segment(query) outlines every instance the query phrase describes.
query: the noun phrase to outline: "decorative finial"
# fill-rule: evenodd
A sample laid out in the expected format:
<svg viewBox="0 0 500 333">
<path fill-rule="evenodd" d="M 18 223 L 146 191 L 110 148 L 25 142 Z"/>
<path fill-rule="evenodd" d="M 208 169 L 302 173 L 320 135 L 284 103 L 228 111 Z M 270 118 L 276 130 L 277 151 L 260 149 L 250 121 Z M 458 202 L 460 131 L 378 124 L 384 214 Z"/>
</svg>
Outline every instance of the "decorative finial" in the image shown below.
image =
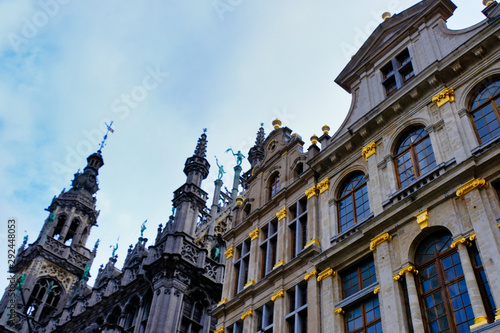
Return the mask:
<svg viewBox="0 0 500 333">
<path fill-rule="evenodd" d="M 198 142 L 195 151 L 195 155 L 200 157 L 205 158 L 206 154 L 207 147 L 207 143 L 206 136 L 207 138 L 206 132 L 206 128 L 203 129 L 204 132 L 198 140 Z"/>
<path fill-rule="evenodd" d="M 265 140 L 265 135 L 263 127 L 263 125 L 265 124 L 261 123 L 261 128 L 260 126 L 258 133 L 257 131 L 257 135 L 255 143 L 256 146 L 260 146 L 262 147 Z"/>
<path fill-rule="evenodd" d="M 274 128 L 275 129 L 281 128 L 280 127 L 282 123 L 281 122 L 277 117 L 272 123 L 272 124 Z"/>
<path fill-rule="evenodd" d="M 239 149 L 238 153 L 233 153 L 235 152 L 231 149 L 233 148 L 230 148 L 226 150 L 226 153 L 230 151 L 232 152 L 233 156 L 236 156 L 237 158 L 237 166 L 241 166 L 242 162 L 245 157 L 241 152 Z"/>
<path fill-rule="evenodd" d="M 488 6 L 494 2 L 493 0 L 484 0 L 482 1 L 483 5 L 487 7 Z"/>
<path fill-rule="evenodd" d="M 203 128 L 203 133 L 206 133 L 207 132 L 207 128 Z"/>
<path fill-rule="evenodd" d="M 105 142 L 107 138 L 109 132 L 114 133 L 114 131 L 111 126 L 113 125 L 113 121 L 112 120 L 109 126 L 106 122 L 105 124 L 107 128 L 107 131 L 100 145 L 100 147 L 98 151 L 101 152 L 104 146 L 105 146 Z"/>
<path fill-rule="evenodd" d="M 313 145 L 317 144 L 318 142 L 318 137 L 314 134 L 310 139 Z"/>
<path fill-rule="evenodd" d="M 223 165 L 219 165 L 219 163 L 217 158 L 214 154 L 215 160 L 216 158 L 216 163 L 219 169 L 218 172 L 219 172 L 218 174 L 218 178 L 216 179 L 221 180 L 223 176 L 226 172 L 224 170 Z"/>
<path fill-rule="evenodd" d="M 322 128 L 323 133 L 327 135 L 329 134 L 330 128 L 328 125 L 324 125 Z"/>
<path fill-rule="evenodd" d="M 382 14 L 382 18 L 384 21 L 391 17 L 391 14 L 389 12 L 385 12 Z"/>
<path fill-rule="evenodd" d="M 262 121 L 260 125 L 262 128 L 264 125 L 264 123 Z"/>
</svg>

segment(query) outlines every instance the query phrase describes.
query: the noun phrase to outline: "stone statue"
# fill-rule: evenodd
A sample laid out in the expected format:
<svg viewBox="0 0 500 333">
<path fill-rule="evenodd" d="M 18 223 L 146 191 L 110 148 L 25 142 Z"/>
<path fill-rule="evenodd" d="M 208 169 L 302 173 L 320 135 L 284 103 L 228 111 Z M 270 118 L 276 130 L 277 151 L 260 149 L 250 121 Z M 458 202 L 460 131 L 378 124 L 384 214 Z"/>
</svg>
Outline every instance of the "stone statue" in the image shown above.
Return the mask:
<svg viewBox="0 0 500 333">
<path fill-rule="evenodd" d="M 237 158 L 237 166 L 241 166 L 242 162 L 245 157 L 241 152 L 240 150 L 236 153 L 235 154 L 231 147 L 225 151 L 227 152 L 231 151 L 234 157 L 235 155 Z"/>
<path fill-rule="evenodd" d="M 223 168 L 223 165 L 219 165 L 219 164 L 218 160 L 216 156 L 214 156 L 216 159 L 216 163 L 219 169 L 218 178 L 216 179 L 221 180 L 224 174 L 226 173 Z"/>
</svg>

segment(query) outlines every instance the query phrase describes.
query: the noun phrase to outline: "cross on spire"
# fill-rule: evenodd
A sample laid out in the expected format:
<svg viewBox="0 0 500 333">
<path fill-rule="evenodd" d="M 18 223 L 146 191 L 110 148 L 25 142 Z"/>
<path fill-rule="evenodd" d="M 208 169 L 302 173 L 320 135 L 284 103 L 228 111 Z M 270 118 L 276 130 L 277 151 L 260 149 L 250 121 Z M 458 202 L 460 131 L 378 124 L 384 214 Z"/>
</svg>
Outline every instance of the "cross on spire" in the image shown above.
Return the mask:
<svg viewBox="0 0 500 333">
<path fill-rule="evenodd" d="M 105 124 L 107 128 L 107 131 L 100 145 L 99 151 L 100 153 L 105 145 L 105 141 L 107 140 L 107 137 L 109 132 L 114 133 L 114 131 L 111 126 L 113 125 L 113 121 L 110 121 L 112 122 L 108 125 L 106 122 Z"/>
</svg>

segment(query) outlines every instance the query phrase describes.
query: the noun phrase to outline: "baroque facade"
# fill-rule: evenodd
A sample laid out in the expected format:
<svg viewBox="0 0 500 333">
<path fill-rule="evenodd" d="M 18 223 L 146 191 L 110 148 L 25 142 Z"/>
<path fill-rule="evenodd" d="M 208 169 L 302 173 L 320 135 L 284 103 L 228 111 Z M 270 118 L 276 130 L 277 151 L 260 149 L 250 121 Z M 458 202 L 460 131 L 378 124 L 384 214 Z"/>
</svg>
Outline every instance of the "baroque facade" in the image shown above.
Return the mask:
<svg viewBox="0 0 500 333">
<path fill-rule="evenodd" d="M 231 227 L 226 234 L 226 270 L 222 299 L 213 313 L 218 319 L 217 332 L 470 332 L 499 332 L 500 328 L 500 100 L 500 6 L 493 0 L 484 5 L 485 20 L 467 29 L 451 32 L 445 24 L 456 8 L 450 0 L 425 0 L 398 14 L 386 18 L 353 57 L 335 81 L 353 96 L 351 107 L 341 127 L 332 136 L 325 125 L 321 137 L 313 136 L 306 151 L 301 137 L 275 120 L 275 128 L 260 145 L 261 154 L 250 161 L 252 168 L 242 176 L 248 185 L 235 208 Z"/>
</svg>

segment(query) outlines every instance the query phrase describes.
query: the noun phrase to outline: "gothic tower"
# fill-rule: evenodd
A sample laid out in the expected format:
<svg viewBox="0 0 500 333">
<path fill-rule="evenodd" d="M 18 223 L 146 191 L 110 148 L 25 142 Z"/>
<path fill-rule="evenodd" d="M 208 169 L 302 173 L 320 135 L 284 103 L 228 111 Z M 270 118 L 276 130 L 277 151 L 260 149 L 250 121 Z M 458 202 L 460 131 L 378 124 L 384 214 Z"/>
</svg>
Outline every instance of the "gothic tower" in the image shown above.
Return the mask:
<svg viewBox="0 0 500 333">
<path fill-rule="evenodd" d="M 86 278 L 96 253 L 96 247 L 91 251 L 85 246 L 92 226 L 96 225 L 99 213 L 96 209 L 96 201 L 95 194 L 98 190 L 97 173 L 104 163 L 100 150 L 87 158 L 87 165 L 83 172 L 77 172 L 74 176 L 71 187 L 68 191 L 63 190 L 58 197 L 54 197 L 47 210 L 49 214 L 36 241 L 26 247 L 26 239 L 20 248 L 11 271 L 14 276 L 12 280 L 13 284 L 18 281 L 17 292 L 5 292 L 0 305 L 0 328 L 10 332 L 31 332 L 44 325 L 65 306 L 70 299 L 81 279 Z"/>
<path fill-rule="evenodd" d="M 176 210 L 175 216 L 171 216 L 165 227 L 160 226 L 154 245 L 149 248 L 148 256 L 143 266 L 147 279 L 151 281 L 153 289 L 153 298 L 146 332 L 200 332 L 207 333 L 213 331 L 215 327 L 215 320 L 210 315 L 210 311 L 219 301 L 221 293 L 224 267 L 221 263 L 210 258 L 208 250 L 194 241 L 196 229 L 209 222 L 209 212 L 206 207 L 207 193 L 201 189 L 202 180 L 207 177 L 210 165 L 205 157 L 207 141 L 205 132 L 198 141 L 194 155 L 186 160 L 184 171 L 187 177 L 186 181 L 179 189 L 174 192 L 173 204 Z"/>
</svg>

